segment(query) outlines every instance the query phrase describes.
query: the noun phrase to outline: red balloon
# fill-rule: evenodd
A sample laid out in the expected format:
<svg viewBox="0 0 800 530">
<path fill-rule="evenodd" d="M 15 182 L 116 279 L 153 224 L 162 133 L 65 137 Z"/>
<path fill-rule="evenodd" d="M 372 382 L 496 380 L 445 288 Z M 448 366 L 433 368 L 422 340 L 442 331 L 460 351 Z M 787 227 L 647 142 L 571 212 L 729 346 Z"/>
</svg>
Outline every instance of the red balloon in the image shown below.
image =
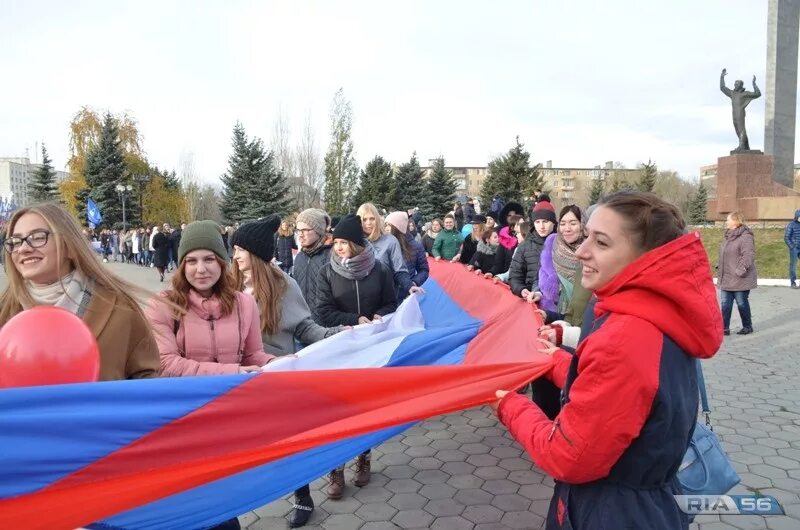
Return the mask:
<svg viewBox="0 0 800 530">
<path fill-rule="evenodd" d="M 8 321 L 0 330 L 0 388 L 88 382 L 97 381 L 99 374 L 100 357 L 97 342 L 92 332 L 80 318 L 66 310 L 51 306 L 37 306 L 20 313 Z"/>
</svg>

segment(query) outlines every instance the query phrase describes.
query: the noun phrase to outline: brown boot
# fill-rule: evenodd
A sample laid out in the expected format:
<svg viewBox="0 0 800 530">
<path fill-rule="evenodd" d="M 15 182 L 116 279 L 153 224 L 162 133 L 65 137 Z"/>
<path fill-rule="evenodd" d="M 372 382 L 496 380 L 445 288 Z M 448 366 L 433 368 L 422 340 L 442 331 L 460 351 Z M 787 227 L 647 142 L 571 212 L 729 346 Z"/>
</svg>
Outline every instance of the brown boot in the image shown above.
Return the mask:
<svg viewBox="0 0 800 530">
<path fill-rule="evenodd" d="M 359 487 L 363 487 L 369 483 L 371 474 L 371 465 L 370 461 L 371 453 L 367 452 L 359 455 L 356 464 L 356 471 L 354 479 L 354 484 Z"/>
<path fill-rule="evenodd" d="M 342 498 L 344 489 L 345 478 L 344 477 L 344 469 L 337 469 L 330 472 L 328 477 L 329 481 L 327 489 L 327 495 L 329 499 L 336 500 Z"/>
</svg>

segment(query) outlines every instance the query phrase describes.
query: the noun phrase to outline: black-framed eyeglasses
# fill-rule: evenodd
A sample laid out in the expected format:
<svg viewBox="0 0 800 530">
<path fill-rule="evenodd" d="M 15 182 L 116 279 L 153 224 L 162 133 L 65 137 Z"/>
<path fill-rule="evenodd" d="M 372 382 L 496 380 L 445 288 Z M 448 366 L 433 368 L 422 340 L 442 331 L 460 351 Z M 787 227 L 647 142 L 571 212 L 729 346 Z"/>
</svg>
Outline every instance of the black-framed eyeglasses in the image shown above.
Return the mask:
<svg viewBox="0 0 800 530">
<path fill-rule="evenodd" d="M 2 243 L 8 253 L 12 253 L 17 251 L 21 248 L 23 243 L 26 242 L 32 248 L 41 248 L 47 244 L 51 232 L 46 230 L 39 230 L 32 232 L 25 237 L 11 236 Z"/>
<path fill-rule="evenodd" d="M 304 235 L 310 232 L 313 232 L 313 229 L 309 228 L 304 228 L 306 229 L 295 229 L 295 233 Z"/>
</svg>

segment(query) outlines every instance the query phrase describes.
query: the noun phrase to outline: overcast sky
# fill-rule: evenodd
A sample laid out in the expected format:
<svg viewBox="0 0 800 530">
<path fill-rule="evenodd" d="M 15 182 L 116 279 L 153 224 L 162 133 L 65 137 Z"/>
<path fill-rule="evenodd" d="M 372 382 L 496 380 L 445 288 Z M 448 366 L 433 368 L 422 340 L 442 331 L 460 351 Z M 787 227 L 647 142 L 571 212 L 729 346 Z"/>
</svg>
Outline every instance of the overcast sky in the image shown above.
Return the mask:
<svg viewBox="0 0 800 530">
<path fill-rule="evenodd" d="M 727 66 L 729 86 L 743 78 L 749 91 L 753 74 L 765 88 L 767 0 L 672 0 L 668 2 L 527 0 L 523 1 L 284 2 L 58 1 L 0 0 L 0 156 L 20 156 L 44 140 L 58 169 L 68 158 L 68 122 L 83 105 L 116 113 L 128 111 L 139 121 L 147 157 L 162 168 L 177 168 L 182 152 L 194 152 L 196 171 L 211 182 L 226 170 L 232 128 L 236 120 L 268 143 L 277 109 L 282 106 L 290 117 L 293 136 L 298 141 L 304 116 L 310 112 L 323 153 L 328 144 L 330 100 L 341 86 L 355 111 L 353 133 L 356 155 L 361 165 L 377 154 L 402 163 L 416 150 L 422 161 L 443 154 L 449 166 L 485 165 L 490 158 L 509 149 L 518 134 L 536 161 L 552 160 L 556 167 L 590 167 L 612 159 L 631 167 L 648 158 L 689 178 L 737 145 L 728 99 L 718 91 L 719 71 Z M 749 105 L 747 124 L 751 147 L 763 150 L 764 96 Z"/>
</svg>

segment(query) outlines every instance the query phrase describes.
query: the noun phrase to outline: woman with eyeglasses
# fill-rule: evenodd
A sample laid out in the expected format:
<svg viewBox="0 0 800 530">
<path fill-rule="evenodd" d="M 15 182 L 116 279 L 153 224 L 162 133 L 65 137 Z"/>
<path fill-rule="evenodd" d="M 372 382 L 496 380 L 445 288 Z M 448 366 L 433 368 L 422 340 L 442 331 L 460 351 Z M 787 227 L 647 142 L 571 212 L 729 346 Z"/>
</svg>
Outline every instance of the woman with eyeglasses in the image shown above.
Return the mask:
<svg viewBox="0 0 800 530">
<path fill-rule="evenodd" d="M 8 285 L 0 297 L 0 327 L 21 311 L 40 305 L 56 306 L 72 312 L 83 319 L 96 338 L 100 353 L 100 381 L 157 377 L 159 369 L 159 356 L 154 337 L 136 299 L 147 299 L 149 293 L 117 277 L 101 264 L 84 237 L 78 224 L 66 210 L 57 204 L 43 203 L 20 209 L 15 212 L 6 227 L 4 246 L 5 257 L 4 264 Z"/>
</svg>

